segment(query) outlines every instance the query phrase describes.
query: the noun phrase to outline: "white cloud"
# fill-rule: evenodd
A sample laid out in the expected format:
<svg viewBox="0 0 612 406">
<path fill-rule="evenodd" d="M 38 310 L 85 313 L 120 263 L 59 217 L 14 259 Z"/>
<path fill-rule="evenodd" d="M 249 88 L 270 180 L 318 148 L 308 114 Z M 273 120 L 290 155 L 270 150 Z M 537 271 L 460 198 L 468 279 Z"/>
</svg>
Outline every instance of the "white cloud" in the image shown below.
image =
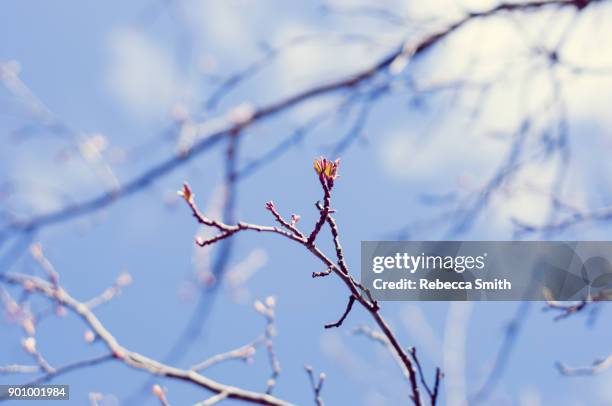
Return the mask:
<svg viewBox="0 0 612 406">
<path fill-rule="evenodd" d="M 186 1 L 181 4 L 181 16 L 194 36 L 194 42 L 201 47 L 195 51 L 200 53 L 206 58 L 212 58 L 218 63 L 225 63 L 228 59 L 234 63 L 244 64 L 249 63 L 257 56 L 254 52 L 258 41 L 261 37 L 256 31 L 255 24 L 258 18 L 270 18 L 270 15 L 261 15 L 270 9 L 265 2 L 254 2 L 246 0 L 213 0 L 209 1 Z"/>
<path fill-rule="evenodd" d="M 551 203 L 551 199 L 550 190 L 556 175 L 556 169 L 555 160 L 547 164 L 536 164 L 525 167 L 521 170 L 518 178 L 507 187 L 495 194 L 492 203 L 495 219 L 500 227 L 509 226 L 509 220 L 514 218 L 522 222 L 533 225 L 540 225 L 547 221 Z"/>
<path fill-rule="evenodd" d="M 275 69 L 276 85 L 285 93 L 299 89 L 323 81 L 328 81 L 343 75 L 356 72 L 376 62 L 378 57 L 389 49 L 373 48 L 371 44 L 367 44 L 347 41 L 336 33 L 345 32 L 342 26 L 335 26 L 334 32 L 329 32 L 327 36 L 318 35 L 314 38 L 313 33 L 321 33 L 320 28 L 307 26 L 297 22 L 288 22 L 280 26 L 275 35 L 274 43 L 279 45 L 288 44 L 297 39 L 312 37 L 312 40 L 302 41 L 286 50 L 281 56 Z M 359 27 L 367 31 L 367 25 Z M 366 31 L 362 34 L 369 35 Z"/>
<path fill-rule="evenodd" d="M 109 44 L 111 55 L 107 75 L 107 83 L 111 91 L 125 109 L 132 113 L 145 118 L 168 114 L 172 104 L 186 96 L 186 85 L 182 82 L 180 73 L 170 57 L 154 40 L 142 32 L 131 29 L 117 29 L 111 33 Z"/>
<path fill-rule="evenodd" d="M 505 142 L 496 139 L 484 137 L 480 134 L 466 131 L 460 127 L 450 123 L 446 128 L 429 132 L 425 130 L 414 129 L 414 123 L 410 130 L 395 130 L 382 139 L 380 150 L 382 164 L 385 171 L 394 178 L 412 182 L 425 183 L 445 178 L 457 181 L 460 177 L 473 175 L 489 167 L 507 148 Z M 411 128 L 407 125 L 403 128 Z"/>
<path fill-rule="evenodd" d="M 12 201 L 15 207 L 26 207 L 36 213 L 44 213 L 59 209 L 68 203 L 81 200 L 92 193 L 99 190 L 101 184 L 96 181 L 95 174 L 82 160 L 74 159 L 59 163 L 35 152 L 29 159 L 17 160 L 10 163 L 10 170 L 6 173 L 13 174 L 10 179 L 17 185 L 18 189 Z M 75 195 L 72 191 L 79 191 Z"/>
</svg>

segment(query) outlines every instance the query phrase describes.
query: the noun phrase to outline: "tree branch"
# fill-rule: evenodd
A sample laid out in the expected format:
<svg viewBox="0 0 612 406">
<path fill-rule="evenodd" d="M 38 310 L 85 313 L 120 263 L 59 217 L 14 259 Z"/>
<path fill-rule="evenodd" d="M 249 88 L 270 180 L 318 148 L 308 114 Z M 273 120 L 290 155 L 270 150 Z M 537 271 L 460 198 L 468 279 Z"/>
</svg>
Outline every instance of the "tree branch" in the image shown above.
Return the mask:
<svg viewBox="0 0 612 406">
<path fill-rule="evenodd" d="M 343 314 L 340 319 L 336 322 L 334 323 L 326 324 L 324 327 L 327 329 L 331 328 L 340 327 L 350 312 L 352 308 L 355 301 L 355 298 L 352 294 L 349 298 L 347 306 Z"/>
<path fill-rule="evenodd" d="M 322 388 L 326 375 L 323 373 L 320 374 L 318 380 L 315 380 L 313 370 L 311 366 L 305 365 L 305 370 L 308 376 L 314 396 L 314 401 L 316 406 L 325 406 L 321 395 Z"/>
<path fill-rule="evenodd" d="M 285 237 L 302 245 L 323 263 L 328 268 L 340 278 L 350 292 L 349 304 L 339 323 L 343 321 L 355 302 L 359 303 L 363 308 L 367 310 L 381 330 L 382 334 L 389 343 L 389 347 L 398 358 L 406 376 L 409 380 L 411 388 L 411 398 L 416 406 L 422 405 L 416 374 L 413 363 L 380 313 L 380 308 L 377 303 L 363 286 L 352 277 L 346 268 L 344 269 L 327 257 L 316 245 L 314 241 L 310 242 L 310 238 L 305 238 L 303 234 L 299 235 L 276 227 L 258 225 L 241 222 L 235 225 L 229 225 L 208 218 L 200 212 L 193 198 L 193 194 L 190 188 L 185 185 L 181 194 L 187 203 L 194 217 L 202 224 L 215 228 L 220 231 L 219 237 L 226 238 L 239 232 L 248 230 L 260 232 L 271 232 Z M 329 195 L 337 176 L 338 161 L 333 162 L 322 159 L 315 161 L 315 167 L 324 191 L 325 196 Z"/>
<path fill-rule="evenodd" d="M 226 393 L 228 398 L 241 400 L 256 404 L 286 406 L 291 404 L 268 394 L 254 392 L 222 384 L 206 377 L 192 370 L 185 370 L 169 366 L 123 347 L 117 340 L 104 326 L 85 303 L 80 302 L 68 294 L 64 289 L 55 287 L 50 283 L 36 277 L 18 274 L 6 273 L 8 274 L 0 274 L 0 281 L 5 283 L 29 287 L 32 291 L 36 291 L 57 302 L 71 310 L 81 317 L 104 343 L 111 353 L 113 358 L 133 368 L 143 370 L 151 374 L 185 381 L 201 387 L 215 393 Z"/>
<path fill-rule="evenodd" d="M 407 47 L 402 43 L 370 67 L 334 81 L 317 85 L 288 97 L 269 104 L 253 111 L 248 120 L 235 123 L 228 117 L 218 129 L 206 134 L 201 134 L 191 148 L 170 157 L 146 170 L 121 186 L 87 200 L 68 205 L 57 210 L 24 219 L 18 219 L 8 223 L 1 231 L 29 232 L 80 217 L 105 208 L 119 200 L 132 195 L 147 187 L 157 180 L 171 173 L 191 160 L 216 146 L 222 139 L 233 134 L 243 134 L 242 130 L 250 127 L 309 100 L 343 90 L 354 88 L 388 69 L 397 58 L 414 58 L 424 53 L 459 29 L 471 22 L 504 13 L 534 10 L 547 7 L 573 7 L 580 10 L 591 4 L 602 0 L 536 0 L 523 3 L 501 3 L 487 10 L 468 13 L 463 17 L 434 33 L 427 35 L 411 47 Z"/>
</svg>

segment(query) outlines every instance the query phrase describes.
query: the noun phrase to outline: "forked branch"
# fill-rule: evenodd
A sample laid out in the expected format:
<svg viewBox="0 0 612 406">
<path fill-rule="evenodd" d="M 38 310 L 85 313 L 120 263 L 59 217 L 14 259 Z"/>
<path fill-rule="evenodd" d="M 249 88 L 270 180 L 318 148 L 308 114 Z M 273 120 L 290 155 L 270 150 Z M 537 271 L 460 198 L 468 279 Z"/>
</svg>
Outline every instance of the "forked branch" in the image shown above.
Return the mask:
<svg viewBox="0 0 612 406">
<path fill-rule="evenodd" d="M 276 209 L 272 202 L 266 203 L 266 209 L 271 212 L 275 220 L 281 227 L 259 225 L 242 222 L 232 225 L 225 224 L 219 221 L 208 218 L 199 210 L 195 202 L 193 192 L 186 183 L 180 193 L 188 205 L 192 213 L 199 223 L 217 229 L 220 234 L 207 240 L 196 239 L 197 244 L 202 246 L 212 244 L 239 232 L 248 230 L 253 231 L 274 233 L 287 238 L 303 246 L 322 262 L 326 268 L 338 276 L 349 291 L 349 301 L 341 318 L 336 322 L 325 326 L 326 328 L 340 327 L 352 309 L 355 302 L 359 303 L 371 316 L 380 329 L 390 348 L 398 359 L 403 370 L 409 381 L 411 390 L 410 396 L 416 406 L 422 405 L 421 397 L 414 364 L 380 313 L 380 308 L 367 289 L 352 277 L 346 264 L 341 244 L 337 225 L 332 215 L 331 202 L 331 193 L 337 176 L 339 162 L 321 158 L 315 161 L 315 168 L 324 193 L 323 204 L 316 204 L 320 215 L 312 231 L 307 235 L 298 229 L 295 220 L 289 221 L 285 220 Z M 330 259 L 316 244 L 316 238 L 326 222 L 330 228 L 336 251 L 336 261 Z M 316 273 L 312 276 L 321 276 Z"/>
<path fill-rule="evenodd" d="M 71 296 L 60 286 L 56 286 L 40 278 L 21 274 L 6 273 L 0 275 L 0 281 L 8 284 L 19 285 L 27 289 L 31 292 L 37 292 L 41 294 L 74 312 L 84 320 L 95 334 L 106 346 L 114 359 L 136 369 L 140 369 L 152 374 L 188 382 L 218 394 L 222 394 L 226 397 L 264 405 L 289 406 L 289 403 L 268 394 L 255 392 L 223 384 L 206 377 L 191 369 L 185 370 L 167 365 L 123 347 L 94 314 L 87 304 L 79 301 Z M 100 361 L 107 358 L 101 357 Z M 58 374 L 58 370 L 52 373 Z"/>
</svg>

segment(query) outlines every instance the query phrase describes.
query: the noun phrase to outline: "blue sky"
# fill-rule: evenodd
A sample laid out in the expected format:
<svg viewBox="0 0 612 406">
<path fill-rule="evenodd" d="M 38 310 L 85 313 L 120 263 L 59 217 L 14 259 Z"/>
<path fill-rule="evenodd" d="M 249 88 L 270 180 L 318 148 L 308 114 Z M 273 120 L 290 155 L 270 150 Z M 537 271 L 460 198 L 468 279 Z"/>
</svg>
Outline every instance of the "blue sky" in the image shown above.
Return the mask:
<svg viewBox="0 0 612 406">
<path fill-rule="evenodd" d="M 315 2 L 231 1 L 185 1 L 168 8 L 165 2 L 15 1 L 6 3 L 0 16 L 0 60 L 4 68 L 18 73 L 19 81 L 0 87 L 0 181 L 14 192 L 2 200 L 2 208 L 21 217 L 49 211 L 71 201 L 80 201 L 127 181 L 151 165 L 175 153 L 181 144 L 167 134 L 177 126 L 173 118 L 187 114 L 197 129 L 206 129 L 238 106 L 260 106 L 310 86 L 364 68 L 405 39 L 454 19 L 465 8 L 484 8 L 487 2 L 465 3 L 384 1 L 384 5 L 428 23 L 397 27 L 368 18 L 324 15 Z M 360 241 L 390 238 L 410 223 L 424 222 L 409 235 L 413 240 L 447 238 L 453 217 L 429 223 L 488 180 L 508 151 L 508 134 L 526 111 L 537 111 L 552 92 L 545 67 L 523 47 L 528 38 L 554 44 L 572 15 L 561 12 L 526 17 L 519 25 L 498 18 L 465 30 L 410 66 L 411 80 L 372 107 L 364 137 L 344 153 L 333 202 L 350 267 L 358 273 Z M 130 272 L 134 282 L 119 296 L 96 312 L 125 347 L 161 359 L 176 341 L 196 306 L 198 293 L 193 278 L 206 266 L 207 256 L 193 245 L 194 236 L 201 231 L 175 194 L 185 179 L 190 183 L 201 207 L 214 211 L 222 189 L 223 147 L 217 146 L 134 196 L 119 201 L 102 212 L 44 229 L 36 236 L 70 293 L 83 301 L 98 294 L 124 272 Z M 321 266 L 304 248 L 273 236 L 246 234 L 237 236 L 229 271 L 251 267 L 253 273 L 244 285 L 223 284 L 204 329 L 182 363 L 184 367 L 257 338 L 266 324 L 251 306 L 256 298 L 277 297 L 276 350 L 283 369 L 274 394 L 298 404 L 310 404 L 313 398 L 302 365 L 308 364 L 328 375 L 322 394 L 327 404 L 394 405 L 404 400 L 409 388 L 388 353 L 363 337 L 348 334 L 355 326 L 372 323 L 361 309 L 352 312 L 341 330 L 324 330 L 322 326 L 336 319 L 344 309 L 346 297 L 338 280 L 310 278 Z M 553 367 L 557 360 L 580 366 L 609 354 L 612 334 L 604 325 L 612 315 L 603 305 L 592 327 L 584 314 L 555 323 L 539 302 L 532 304 L 491 403 L 515 405 L 585 405 L 610 403 L 610 373 L 588 378 L 563 378 Z M 447 372 L 442 401 L 450 403 L 476 388 L 487 373 L 519 303 L 384 303 L 383 312 L 405 345 L 416 345 L 430 377 L 438 364 Z M 570 122 L 572 159 L 563 199 L 582 208 L 610 205 L 610 77 L 599 75 L 577 77 L 560 69 Z M 322 198 L 311 160 L 329 152 L 351 125 L 350 113 L 324 124 L 274 162 L 238 183 L 236 217 L 258 224 L 273 223 L 263 204 L 272 199 L 283 214 L 300 213 L 305 228 L 316 220 L 313 202 Z M 471 229 L 451 238 L 504 240 L 512 238 L 511 218 L 538 224 L 548 217 L 549 199 L 546 194 L 560 162 L 542 159 L 526 165 L 518 177 L 499 191 Z M 89 392 L 104 393 L 107 404 L 123 404 L 149 377 L 115 362 L 62 376 L 56 382 L 71 384 L 71 404 L 86 404 Z M 38 347 L 54 366 L 104 352 L 101 344 L 88 345 L 83 338 L 86 327 L 73 316 L 44 319 L 37 328 Z M 343 95 L 333 95 L 302 106 L 248 131 L 238 153 L 243 164 L 255 158 L 291 133 L 292 128 L 316 114 L 334 108 Z M 604 67 L 612 56 L 610 44 L 589 37 L 610 38 L 603 22 L 612 9 L 603 5 L 597 12 L 588 10 L 565 47 L 567 58 L 592 67 Z M 289 51 L 231 93 L 210 113 L 201 107 L 214 88 L 212 79 L 237 71 L 262 56 L 260 42 L 281 46 L 303 35 L 316 37 Z M 449 93 L 410 97 L 411 92 L 467 76 L 475 82 L 507 74 L 482 105 L 477 120 L 469 120 L 479 92 L 468 90 L 457 104 Z M 262 391 L 269 373 L 265 352 L 259 351 L 252 366 L 233 361 L 213 368 L 207 374 L 221 382 Z M 5 322 L 0 329 L 0 365 L 30 361 L 20 346 L 21 329 Z M 155 379 L 166 388 L 171 405 L 193 404 L 208 394 L 187 384 Z M 609 240 L 609 225 L 583 225 L 551 238 Z M 34 122 L 61 123 L 72 130 L 59 133 L 25 126 Z M 12 270 L 35 272 L 36 264 L 26 256 Z M 367 36 L 373 41 L 346 43 L 347 34 Z M 546 126 L 548 111 L 536 114 L 535 126 Z M 178 139 L 187 140 L 194 127 L 184 126 Z M 137 404 L 158 404 L 151 395 Z M 20 382 L 19 378 L 3 375 L 2 382 Z M 329 239 L 320 243 L 330 251 Z M 538 148 L 537 137 L 529 147 Z"/>
</svg>

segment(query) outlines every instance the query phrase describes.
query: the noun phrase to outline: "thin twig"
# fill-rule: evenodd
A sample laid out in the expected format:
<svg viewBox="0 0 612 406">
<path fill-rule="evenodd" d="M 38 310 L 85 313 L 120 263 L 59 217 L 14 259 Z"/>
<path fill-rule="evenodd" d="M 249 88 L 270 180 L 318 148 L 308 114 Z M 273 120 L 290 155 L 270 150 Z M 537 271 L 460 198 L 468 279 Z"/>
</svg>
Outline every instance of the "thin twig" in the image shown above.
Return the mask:
<svg viewBox="0 0 612 406">
<path fill-rule="evenodd" d="M 332 269 L 330 268 L 328 268 L 324 271 L 313 272 L 312 275 L 313 278 L 323 277 L 327 276 L 332 273 Z"/>
<path fill-rule="evenodd" d="M 42 368 L 38 365 L 20 365 L 14 364 L 12 365 L 8 365 L 0 368 L 0 374 L 15 374 L 13 373 L 29 374 L 39 372 Z"/>
<path fill-rule="evenodd" d="M 308 376 L 314 396 L 314 401 L 316 406 L 324 406 L 324 403 L 321 394 L 322 389 L 324 381 L 326 377 L 325 373 L 320 373 L 317 381 L 315 379 L 312 367 L 306 364 L 305 369 Z"/>
<path fill-rule="evenodd" d="M 71 363 L 55 368 L 53 372 L 46 374 L 28 382 L 24 385 L 35 385 L 40 384 L 51 381 L 53 379 L 69 372 L 87 367 L 97 365 L 114 359 L 113 354 L 106 354 L 104 355 L 98 356 L 87 359 L 82 360 Z"/>
<path fill-rule="evenodd" d="M 191 367 L 190 369 L 199 372 L 207 369 L 215 365 L 225 361 L 237 359 L 238 360 L 249 360 L 254 354 L 257 346 L 263 342 L 263 337 L 261 337 L 250 343 L 230 351 L 223 353 L 217 354 Z"/>
<path fill-rule="evenodd" d="M 336 322 L 328 324 L 327 323 L 324 327 L 327 329 L 331 328 L 340 327 L 350 312 L 352 308 L 355 301 L 355 298 L 352 294 L 349 298 L 347 306 L 343 314 L 340 319 Z"/>
<path fill-rule="evenodd" d="M 594 375 L 602 372 L 608 369 L 612 366 L 612 356 L 609 356 L 601 360 L 595 360 L 591 366 L 583 367 L 569 367 L 559 361 L 556 366 L 560 373 L 566 376 L 575 376 Z"/>
</svg>

